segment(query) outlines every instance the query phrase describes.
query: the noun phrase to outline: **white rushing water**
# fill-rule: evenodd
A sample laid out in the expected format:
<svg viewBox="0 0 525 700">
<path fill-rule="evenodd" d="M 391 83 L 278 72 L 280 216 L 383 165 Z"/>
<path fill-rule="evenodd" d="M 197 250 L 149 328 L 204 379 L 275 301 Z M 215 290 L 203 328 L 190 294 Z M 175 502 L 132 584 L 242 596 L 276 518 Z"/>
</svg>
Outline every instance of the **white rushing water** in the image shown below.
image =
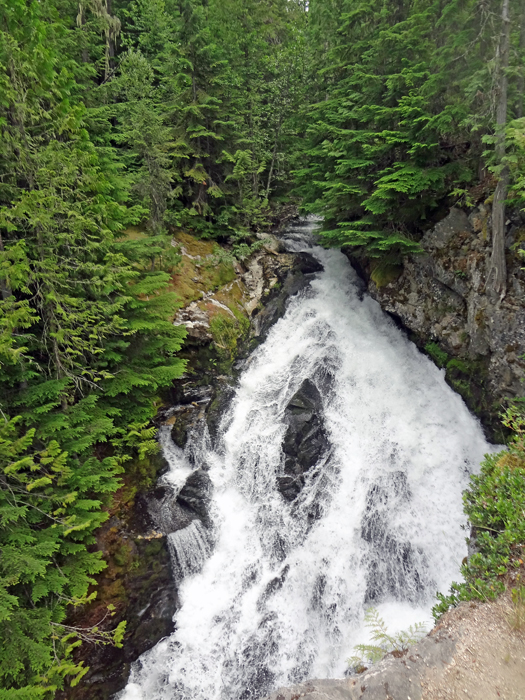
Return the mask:
<svg viewBox="0 0 525 700">
<path fill-rule="evenodd" d="M 214 487 L 212 511 L 214 545 L 199 574 L 191 553 L 191 537 L 200 542 L 202 560 L 210 550 L 197 525 L 177 541 L 190 573 L 180 585 L 181 608 L 176 617 L 176 631 L 136 662 L 121 700 L 244 700 L 261 698 L 271 689 L 309 678 L 342 677 L 355 644 L 363 640 L 363 612 L 375 604 L 393 632 L 417 621 L 429 621 L 436 590 L 447 591 L 452 580 L 458 579 L 460 562 L 466 553 L 461 494 L 486 451 L 490 451 L 478 423 L 446 384 L 442 373 L 408 341 L 372 299 L 359 296 L 356 276 L 341 252 L 312 249 L 324 266 L 309 288 L 290 300 L 286 315 L 274 326 L 243 372 L 231 407 L 224 420 L 215 452 L 208 447 L 205 455 Z M 331 445 L 330 455 L 308 473 L 306 485 L 293 503 L 286 502 L 277 489 L 276 477 L 283 472 L 284 457 L 281 446 L 286 429 L 285 408 L 306 377 L 312 380 L 322 393 L 324 421 Z"/>
</svg>

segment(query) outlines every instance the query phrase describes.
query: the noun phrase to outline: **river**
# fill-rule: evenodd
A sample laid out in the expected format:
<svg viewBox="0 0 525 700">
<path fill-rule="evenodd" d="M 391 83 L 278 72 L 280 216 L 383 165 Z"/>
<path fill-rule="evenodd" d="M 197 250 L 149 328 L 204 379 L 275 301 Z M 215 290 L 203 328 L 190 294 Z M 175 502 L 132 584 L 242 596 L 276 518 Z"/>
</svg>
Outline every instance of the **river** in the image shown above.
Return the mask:
<svg viewBox="0 0 525 700">
<path fill-rule="evenodd" d="M 420 620 L 430 623 L 436 590 L 447 591 L 466 553 L 462 492 L 489 446 L 476 419 L 471 416 L 460 397 L 446 385 L 443 373 L 414 346 L 370 297 L 361 294 L 357 276 L 342 253 L 311 246 L 312 223 L 287 235 L 290 249 L 311 251 L 325 266 L 308 287 L 290 300 L 285 316 L 274 325 L 267 338 L 247 362 L 232 403 L 223 420 L 215 450 L 204 434 L 189 449 L 200 451 L 214 485 L 211 538 L 200 525 L 171 537 L 178 574 L 187 569 L 179 591 L 182 605 L 176 617 L 176 631 L 136 661 L 120 700 L 256 700 L 277 687 L 314 677 L 342 677 L 354 645 L 367 637 L 362 623 L 366 608 L 374 604 L 393 632 Z M 282 473 L 286 407 L 306 378 L 311 380 L 321 392 L 323 421 L 331 445 L 319 463 L 308 472 L 304 488 L 292 503 L 284 499 L 277 487 L 277 476 Z M 189 466 L 181 452 L 166 446 L 174 484 Z"/>
</svg>

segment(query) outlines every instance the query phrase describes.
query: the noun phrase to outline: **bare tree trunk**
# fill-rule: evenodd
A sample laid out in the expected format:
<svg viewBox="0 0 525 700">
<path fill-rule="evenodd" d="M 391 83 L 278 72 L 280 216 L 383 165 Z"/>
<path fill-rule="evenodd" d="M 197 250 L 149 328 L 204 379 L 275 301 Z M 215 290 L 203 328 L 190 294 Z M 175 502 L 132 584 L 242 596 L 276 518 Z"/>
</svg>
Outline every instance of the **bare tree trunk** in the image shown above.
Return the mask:
<svg viewBox="0 0 525 700">
<path fill-rule="evenodd" d="M 111 24 L 106 31 L 106 61 L 105 80 L 108 80 L 115 68 L 115 43 L 117 34 Z M 113 21 L 112 12 L 112 0 L 106 0 L 106 8 L 109 22 Z"/>
<path fill-rule="evenodd" d="M 525 0 L 522 0 L 522 5 L 520 23 L 520 35 L 519 58 L 521 64 L 518 83 L 518 105 L 517 114 L 518 118 L 522 118 L 524 112 L 525 90 Z"/>
<path fill-rule="evenodd" d="M 494 195 L 492 217 L 492 250 L 489 273 L 487 279 L 487 291 L 502 299 L 506 293 L 505 227 L 505 202 L 507 195 L 509 176 L 508 168 L 505 166 L 501 172 L 496 190 Z M 502 0 L 502 26 L 500 42 L 498 51 L 499 55 L 498 80 L 499 86 L 497 98 L 496 129 L 496 161 L 499 166 L 505 157 L 505 129 L 507 118 L 507 101 L 508 84 L 507 71 L 509 64 L 510 42 L 510 31 L 509 0 Z"/>
</svg>

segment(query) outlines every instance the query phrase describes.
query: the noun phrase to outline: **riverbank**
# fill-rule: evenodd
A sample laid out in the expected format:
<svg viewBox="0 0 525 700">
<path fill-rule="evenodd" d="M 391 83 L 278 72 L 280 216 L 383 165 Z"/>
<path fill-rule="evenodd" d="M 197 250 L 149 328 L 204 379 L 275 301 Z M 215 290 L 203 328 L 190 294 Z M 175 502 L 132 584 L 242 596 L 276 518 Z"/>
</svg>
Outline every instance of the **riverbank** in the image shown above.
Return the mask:
<svg viewBox="0 0 525 700">
<path fill-rule="evenodd" d="M 266 700 L 297 700 L 304 697 L 308 700 L 409 700 L 523 700 L 525 693 L 525 619 L 520 629 L 516 627 L 516 609 L 509 594 L 504 594 L 496 602 L 476 602 L 464 603 L 444 615 L 429 636 L 400 655 L 390 655 L 363 674 L 339 680 L 316 680 L 272 693 Z"/>
</svg>

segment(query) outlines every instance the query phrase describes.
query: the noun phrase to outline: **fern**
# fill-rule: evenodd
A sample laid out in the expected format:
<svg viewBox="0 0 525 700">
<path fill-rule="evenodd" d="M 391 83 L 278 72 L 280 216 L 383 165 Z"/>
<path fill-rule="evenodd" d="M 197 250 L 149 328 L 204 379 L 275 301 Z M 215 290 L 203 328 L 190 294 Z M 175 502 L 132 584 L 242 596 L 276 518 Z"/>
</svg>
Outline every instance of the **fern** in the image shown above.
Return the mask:
<svg viewBox="0 0 525 700">
<path fill-rule="evenodd" d="M 384 621 L 376 608 L 370 607 L 365 613 L 365 626 L 371 630 L 371 635 L 372 644 L 359 644 L 354 647 L 354 653 L 348 660 L 349 666 L 354 669 L 360 669 L 381 660 L 387 654 L 393 652 L 402 653 L 426 635 L 427 631 L 424 623 L 417 623 L 406 630 L 390 634 Z"/>
</svg>

